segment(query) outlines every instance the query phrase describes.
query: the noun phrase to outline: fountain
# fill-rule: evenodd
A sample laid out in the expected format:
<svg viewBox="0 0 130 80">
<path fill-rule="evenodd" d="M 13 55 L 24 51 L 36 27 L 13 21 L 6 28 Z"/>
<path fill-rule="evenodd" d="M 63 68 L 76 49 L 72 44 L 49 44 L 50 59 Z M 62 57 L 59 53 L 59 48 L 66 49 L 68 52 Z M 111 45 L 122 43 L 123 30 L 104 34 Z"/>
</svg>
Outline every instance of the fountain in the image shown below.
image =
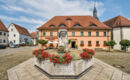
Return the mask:
<svg viewBox="0 0 130 80">
<path fill-rule="evenodd" d="M 70 79 L 75 79 L 80 77 L 84 74 L 92 67 L 93 63 L 93 56 L 91 59 L 85 60 L 81 59 L 73 60 L 69 63 L 65 64 L 67 63 L 64 64 L 60 63 L 55 63 L 52 61 L 48 59 L 46 59 L 43 61 L 39 62 L 39 61 L 38 57 L 34 57 L 34 62 L 36 67 L 50 78 L 54 78 L 55 79 L 60 78 L 65 79 L 69 78 Z M 64 60 L 60 58 L 62 58 L 63 58 L 63 54 L 64 56 L 67 51 L 68 53 L 68 39 L 67 30 L 65 29 L 59 29 L 58 32 L 58 52 L 60 55 L 60 57 L 59 59 Z"/>
</svg>

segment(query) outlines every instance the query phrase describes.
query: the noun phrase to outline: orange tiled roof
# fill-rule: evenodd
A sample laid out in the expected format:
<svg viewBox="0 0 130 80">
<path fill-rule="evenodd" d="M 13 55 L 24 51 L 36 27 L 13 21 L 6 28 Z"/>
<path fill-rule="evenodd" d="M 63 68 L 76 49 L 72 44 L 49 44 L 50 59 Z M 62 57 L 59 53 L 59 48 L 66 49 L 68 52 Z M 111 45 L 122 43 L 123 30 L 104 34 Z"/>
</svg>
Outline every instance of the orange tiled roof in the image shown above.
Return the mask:
<svg viewBox="0 0 130 80">
<path fill-rule="evenodd" d="M 83 28 L 90 29 L 112 29 L 106 25 L 98 20 L 91 16 L 56 16 L 54 17 L 46 23 L 42 25 L 42 26 L 38 28 L 38 30 L 45 29 L 57 29 L 62 28 L 58 26 L 61 24 L 65 24 L 63 25 L 68 26 L 63 28 L 72 29 L 85 29 Z M 82 26 L 76 27 L 73 26 L 77 24 L 80 24 Z M 96 27 L 91 27 L 92 24 L 96 25 Z M 56 27 L 50 27 L 50 25 L 54 25 Z M 70 22 L 71 23 L 68 22 L 69 20 Z"/>
<path fill-rule="evenodd" d="M 130 21 L 126 18 L 122 16 L 118 16 L 116 17 L 115 17 L 104 22 L 106 25 L 113 27 L 130 27 Z"/>
<path fill-rule="evenodd" d="M 0 31 L 3 31 L 8 32 L 8 30 L 2 22 L 0 19 Z"/>
<path fill-rule="evenodd" d="M 18 25 L 13 23 L 14 27 L 15 26 L 19 33 L 27 36 L 30 36 L 30 34 L 27 29 L 22 27 Z"/>
<path fill-rule="evenodd" d="M 32 32 L 31 35 L 32 40 L 33 39 L 37 38 L 37 32 Z"/>
</svg>

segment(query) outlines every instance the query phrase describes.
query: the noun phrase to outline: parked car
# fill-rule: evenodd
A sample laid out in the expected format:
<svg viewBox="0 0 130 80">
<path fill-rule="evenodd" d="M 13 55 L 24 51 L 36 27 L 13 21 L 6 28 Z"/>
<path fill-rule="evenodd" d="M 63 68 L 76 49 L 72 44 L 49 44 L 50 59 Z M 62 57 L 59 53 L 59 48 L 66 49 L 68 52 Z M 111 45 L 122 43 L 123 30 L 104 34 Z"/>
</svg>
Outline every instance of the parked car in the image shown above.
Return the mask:
<svg viewBox="0 0 130 80">
<path fill-rule="evenodd" d="M 11 48 L 18 48 L 19 46 L 20 45 L 13 44 L 11 41 L 9 44 L 10 49 Z"/>
<path fill-rule="evenodd" d="M 0 44 L 0 49 L 4 49 L 8 46 L 2 44 Z"/>
</svg>

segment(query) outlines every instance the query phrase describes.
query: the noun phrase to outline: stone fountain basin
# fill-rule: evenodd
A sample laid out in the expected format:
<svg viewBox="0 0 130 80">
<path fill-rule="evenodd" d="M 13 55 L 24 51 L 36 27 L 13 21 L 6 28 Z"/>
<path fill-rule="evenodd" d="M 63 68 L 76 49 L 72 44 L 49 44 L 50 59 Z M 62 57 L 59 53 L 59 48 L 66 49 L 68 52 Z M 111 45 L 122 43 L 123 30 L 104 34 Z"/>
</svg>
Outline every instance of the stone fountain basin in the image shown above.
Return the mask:
<svg viewBox="0 0 130 80">
<path fill-rule="evenodd" d="M 67 64 L 55 64 L 49 61 L 50 60 L 45 60 L 40 63 L 39 62 L 37 58 L 34 58 L 35 66 L 40 70 L 50 76 L 62 76 L 60 77 L 65 76 L 63 77 L 67 76 L 65 77 L 70 76 L 74 76 L 72 77 L 76 76 L 74 77 L 78 76 L 77 77 L 85 72 L 91 67 L 92 67 L 93 63 L 93 58 L 92 58 L 88 60 L 83 60 L 83 59 L 72 61 L 71 63 Z"/>
</svg>

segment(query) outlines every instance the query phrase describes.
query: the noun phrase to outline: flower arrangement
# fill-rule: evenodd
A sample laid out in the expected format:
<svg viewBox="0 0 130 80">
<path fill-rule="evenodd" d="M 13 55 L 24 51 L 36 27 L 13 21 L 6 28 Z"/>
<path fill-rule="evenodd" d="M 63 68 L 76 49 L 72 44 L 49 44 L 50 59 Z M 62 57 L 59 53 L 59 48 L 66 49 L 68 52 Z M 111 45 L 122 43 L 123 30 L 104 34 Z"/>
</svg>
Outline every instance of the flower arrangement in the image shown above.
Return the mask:
<svg viewBox="0 0 130 80">
<path fill-rule="evenodd" d="M 40 62 L 45 60 L 46 58 L 50 58 L 48 57 L 50 56 L 48 52 L 46 52 L 42 49 L 38 49 L 38 50 L 33 51 L 33 53 L 35 56 L 36 57 L 37 57 Z"/>
<path fill-rule="evenodd" d="M 47 59 L 51 60 L 49 61 L 55 64 L 67 64 L 71 63 L 71 61 L 75 58 L 73 57 L 67 52 L 62 56 L 54 54 L 50 55 L 47 51 L 46 53 L 43 49 L 40 49 L 33 51 L 33 55 L 37 58 L 39 62 L 43 61 Z M 94 54 L 95 56 L 95 54 L 94 50 L 85 48 L 85 50 L 84 48 L 82 53 L 80 53 L 80 57 L 85 60 L 91 59 Z"/>
<path fill-rule="evenodd" d="M 93 54 L 94 56 L 95 54 L 94 50 L 85 48 L 84 50 L 83 48 L 83 53 L 80 53 L 80 57 L 85 60 L 87 60 L 91 58 L 92 58 Z"/>
<path fill-rule="evenodd" d="M 50 56 L 50 61 L 54 63 L 54 64 L 58 63 L 56 64 L 67 64 L 71 62 L 72 61 L 72 57 L 69 53 L 65 53 L 63 56 L 55 55 L 54 54 Z"/>
<path fill-rule="evenodd" d="M 43 60 L 48 59 L 55 64 L 67 64 L 71 62 L 72 60 L 72 56 L 68 53 L 67 52 L 62 56 L 56 55 L 54 54 L 50 55 L 47 51 L 46 53 L 43 49 L 40 49 L 33 51 L 33 55 L 40 61 L 38 62 L 45 61 Z"/>
</svg>

